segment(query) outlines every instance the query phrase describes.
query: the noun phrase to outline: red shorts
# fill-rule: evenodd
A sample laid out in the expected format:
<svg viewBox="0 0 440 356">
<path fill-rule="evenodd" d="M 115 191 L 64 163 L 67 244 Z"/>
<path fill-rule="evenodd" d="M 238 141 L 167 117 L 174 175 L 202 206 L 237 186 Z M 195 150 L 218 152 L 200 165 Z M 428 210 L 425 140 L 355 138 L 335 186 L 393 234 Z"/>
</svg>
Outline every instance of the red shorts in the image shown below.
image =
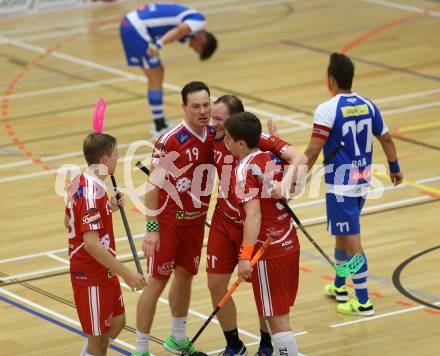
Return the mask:
<svg viewBox="0 0 440 356">
<path fill-rule="evenodd" d="M 243 237 L 243 225 L 234 222 L 223 215 L 223 213 L 216 208 L 213 215 L 208 241 L 207 252 L 207 265 L 206 270 L 208 273 L 221 274 L 230 274 L 234 271 L 235 267 L 238 263 L 238 256 Z"/>
<path fill-rule="evenodd" d="M 149 275 L 157 279 L 169 279 L 173 268 L 178 265 L 184 268 L 193 275 L 197 275 L 204 236 L 204 225 L 194 226 L 180 226 L 160 224 L 160 244 L 159 251 L 156 251 L 153 257 L 149 259 L 147 268 L 149 272 Z"/>
<path fill-rule="evenodd" d="M 110 329 L 113 317 L 121 315 L 125 312 L 123 299 L 119 279 L 115 276 L 112 283 L 96 286 L 86 286 L 72 284 L 74 295 L 75 304 L 83 332 L 93 335 L 102 335 Z"/>
<path fill-rule="evenodd" d="M 253 290 L 258 312 L 260 316 L 272 316 L 283 315 L 289 313 L 291 307 L 294 303 L 297 295 L 299 274 L 299 247 L 290 254 L 267 260 L 261 260 L 254 266 L 251 278 L 252 282 Z"/>
</svg>

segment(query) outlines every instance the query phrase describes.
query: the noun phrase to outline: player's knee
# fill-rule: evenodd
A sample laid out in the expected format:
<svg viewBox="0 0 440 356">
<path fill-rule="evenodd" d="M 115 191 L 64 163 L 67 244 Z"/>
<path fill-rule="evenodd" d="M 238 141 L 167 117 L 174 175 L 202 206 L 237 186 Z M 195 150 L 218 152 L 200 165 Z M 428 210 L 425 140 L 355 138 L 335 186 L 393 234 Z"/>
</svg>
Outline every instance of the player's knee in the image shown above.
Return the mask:
<svg viewBox="0 0 440 356">
<path fill-rule="evenodd" d="M 211 295 L 215 295 L 219 294 L 224 295 L 227 291 L 227 285 L 221 281 L 217 279 L 208 277 L 208 288 L 211 294 Z"/>
</svg>

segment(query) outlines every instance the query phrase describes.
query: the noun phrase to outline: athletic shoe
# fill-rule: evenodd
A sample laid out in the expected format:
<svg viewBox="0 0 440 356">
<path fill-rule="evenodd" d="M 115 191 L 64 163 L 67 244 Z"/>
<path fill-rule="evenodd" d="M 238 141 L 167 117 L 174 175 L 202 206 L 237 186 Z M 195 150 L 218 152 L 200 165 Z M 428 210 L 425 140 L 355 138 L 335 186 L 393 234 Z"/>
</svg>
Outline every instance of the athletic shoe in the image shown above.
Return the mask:
<svg viewBox="0 0 440 356">
<path fill-rule="evenodd" d="M 234 348 L 226 347 L 225 350 L 219 353 L 218 356 L 233 356 L 242 355 L 244 356 L 248 354 L 247 351 L 246 347 L 243 343 L 242 346 L 239 348 Z"/>
<path fill-rule="evenodd" d="M 168 123 L 164 123 L 167 125 L 160 130 L 158 131 L 154 130 L 156 129 L 151 130 L 151 134 L 153 139 L 156 140 L 161 136 L 172 128 L 172 126 Z"/>
<path fill-rule="evenodd" d="M 257 354 L 256 352 L 255 356 L 272 356 L 273 354 L 273 348 L 259 348 Z"/>
<path fill-rule="evenodd" d="M 137 352 L 134 352 L 130 355 L 133 356 L 150 356 L 150 353 L 148 352 L 141 353 Z"/>
<path fill-rule="evenodd" d="M 339 302 L 346 302 L 348 299 L 348 290 L 346 286 L 344 285 L 340 287 L 336 287 L 333 281 L 324 286 L 324 291 L 327 296 L 333 297 Z"/>
<path fill-rule="evenodd" d="M 185 340 L 181 341 L 177 341 L 173 336 L 170 336 L 164 341 L 163 346 L 164 349 L 169 352 L 180 355 L 185 348 L 187 347 L 190 342 L 188 336 Z M 196 356 L 194 355 L 198 355 L 200 356 L 205 354 L 198 352 L 197 352 L 194 346 L 195 345 L 191 345 L 189 352 L 186 352 L 185 355 Z"/>
<path fill-rule="evenodd" d="M 374 311 L 373 306 L 371 299 L 368 299 L 366 303 L 362 304 L 359 302 L 356 296 L 353 296 L 346 302 L 337 306 L 337 311 L 340 313 L 348 315 L 370 316 L 374 315 Z"/>
</svg>

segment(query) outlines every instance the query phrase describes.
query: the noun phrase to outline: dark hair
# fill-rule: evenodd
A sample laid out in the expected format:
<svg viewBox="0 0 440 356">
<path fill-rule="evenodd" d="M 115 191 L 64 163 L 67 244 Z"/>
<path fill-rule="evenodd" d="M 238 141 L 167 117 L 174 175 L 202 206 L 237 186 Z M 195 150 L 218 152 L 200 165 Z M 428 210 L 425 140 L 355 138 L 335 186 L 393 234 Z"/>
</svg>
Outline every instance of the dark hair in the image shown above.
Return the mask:
<svg viewBox="0 0 440 356">
<path fill-rule="evenodd" d="M 206 90 L 209 96 L 210 96 L 210 91 L 208 87 L 205 83 L 198 81 L 193 81 L 188 83 L 183 87 L 181 92 L 182 100 L 186 106 L 187 102 L 188 95 L 192 93 L 201 91 Z"/>
<path fill-rule="evenodd" d="M 224 95 L 222 96 L 221 96 L 215 100 L 214 104 L 223 103 L 228 109 L 230 115 L 241 112 L 244 112 L 244 107 L 242 102 L 237 96 L 231 95 Z"/>
<path fill-rule="evenodd" d="M 101 158 L 105 155 L 109 156 L 112 154 L 113 150 L 117 143 L 117 139 L 110 135 L 101 133 L 90 133 L 85 139 L 83 145 L 83 150 L 84 156 L 89 166 L 93 164 L 98 164 Z"/>
<path fill-rule="evenodd" d="M 217 49 L 217 40 L 213 34 L 209 32 L 205 31 L 203 31 L 206 41 L 202 52 L 200 55 L 200 59 L 203 60 L 209 59 Z"/>
<path fill-rule="evenodd" d="M 353 63 L 349 57 L 343 54 L 334 52 L 330 56 L 330 60 L 327 71 L 327 75 L 334 77 L 340 89 L 349 90 L 351 89 L 354 75 L 354 70 L 355 68 Z"/>
<path fill-rule="evenodd" d="M 234 141 L 242 140 L 246 142 L 248 148 L 252 149 L 258 147 L 262 130 L 261 122 L 255 115 L 249 112 L 240 112 L 232 115 L 226 120 L 224 125 L 226 130 Z"/>
</svg>

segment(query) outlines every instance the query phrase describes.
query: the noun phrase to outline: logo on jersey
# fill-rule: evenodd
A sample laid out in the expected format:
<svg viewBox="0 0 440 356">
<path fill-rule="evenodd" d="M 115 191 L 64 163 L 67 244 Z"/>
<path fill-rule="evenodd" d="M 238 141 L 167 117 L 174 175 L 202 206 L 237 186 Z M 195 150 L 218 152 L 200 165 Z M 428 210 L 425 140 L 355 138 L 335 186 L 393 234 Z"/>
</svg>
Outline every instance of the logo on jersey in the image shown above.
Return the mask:
<svg viewBox="0 0 440 356">
<path fill-rule="evenodd" d="M 174 260 L 172 261 L 166 262 L 160 266 L 158 266 L 158 273 L 167 276 L 171 274 L 174 264 Z"/>
<path fill-rule="evenodd" d="M 190 133 L 185 130 L 181 130 L 176 136 L 176 138 L 180 144 L 183 144 L 189 140 L 191 136 Z"/>
<path fill-rule="evenodd" d="M 177 191 L 182 193 L 187 191 L 190 189 L 191 185 L 191 181 L 190 179 L 186 177 L 181 177 L 183 178 L 178 179 L 176 183 L 176 187 Z"/>
<path fill-rule="evenodd" d="M 178 220 L 184 219 L 185 215 L 185 212 L 183 211 L 176 211 L 176 219 L 180 219 Z"/>
<path fill-rule="evenodd" d="M 83 280 L 87 280 L 86 273 L 84 272 L 71 272 L 71 276 L 76 279 Z"/>
<path fill-rule="evenodd" d="M 157 143 L 153 149 L 152 156 L 153 159 L 159 159 L 166 156 L 166 152 L 165 147 L 163 143 Z"/>
<path fill-rule="evenodd" d="M 115 277 L 115 273 L 113 271 L 109 270 L 107 272 L 107 278 L 109 278 L 109 279 L 113 277 L 114 275 Z"/>
<path fill-rule="evenodd" d="M 351 106 L 341 107 L 341 110 L 344 118 L 346 117 L 350 117 L 363 115 L 367 115 L 369 112 L 368 105 L 366 104 L 361 104 L 363 105 Z"/>
<path fill-rule="evenodd" d="M 92 208 L 88 210 L 86 215 L 84 216 L 82 220 L 84 224 L 88 224 L 95 223 L 99 222 L 99 221 L 101 217 L 99 212 L 96 208 Z"/>
</svg>

